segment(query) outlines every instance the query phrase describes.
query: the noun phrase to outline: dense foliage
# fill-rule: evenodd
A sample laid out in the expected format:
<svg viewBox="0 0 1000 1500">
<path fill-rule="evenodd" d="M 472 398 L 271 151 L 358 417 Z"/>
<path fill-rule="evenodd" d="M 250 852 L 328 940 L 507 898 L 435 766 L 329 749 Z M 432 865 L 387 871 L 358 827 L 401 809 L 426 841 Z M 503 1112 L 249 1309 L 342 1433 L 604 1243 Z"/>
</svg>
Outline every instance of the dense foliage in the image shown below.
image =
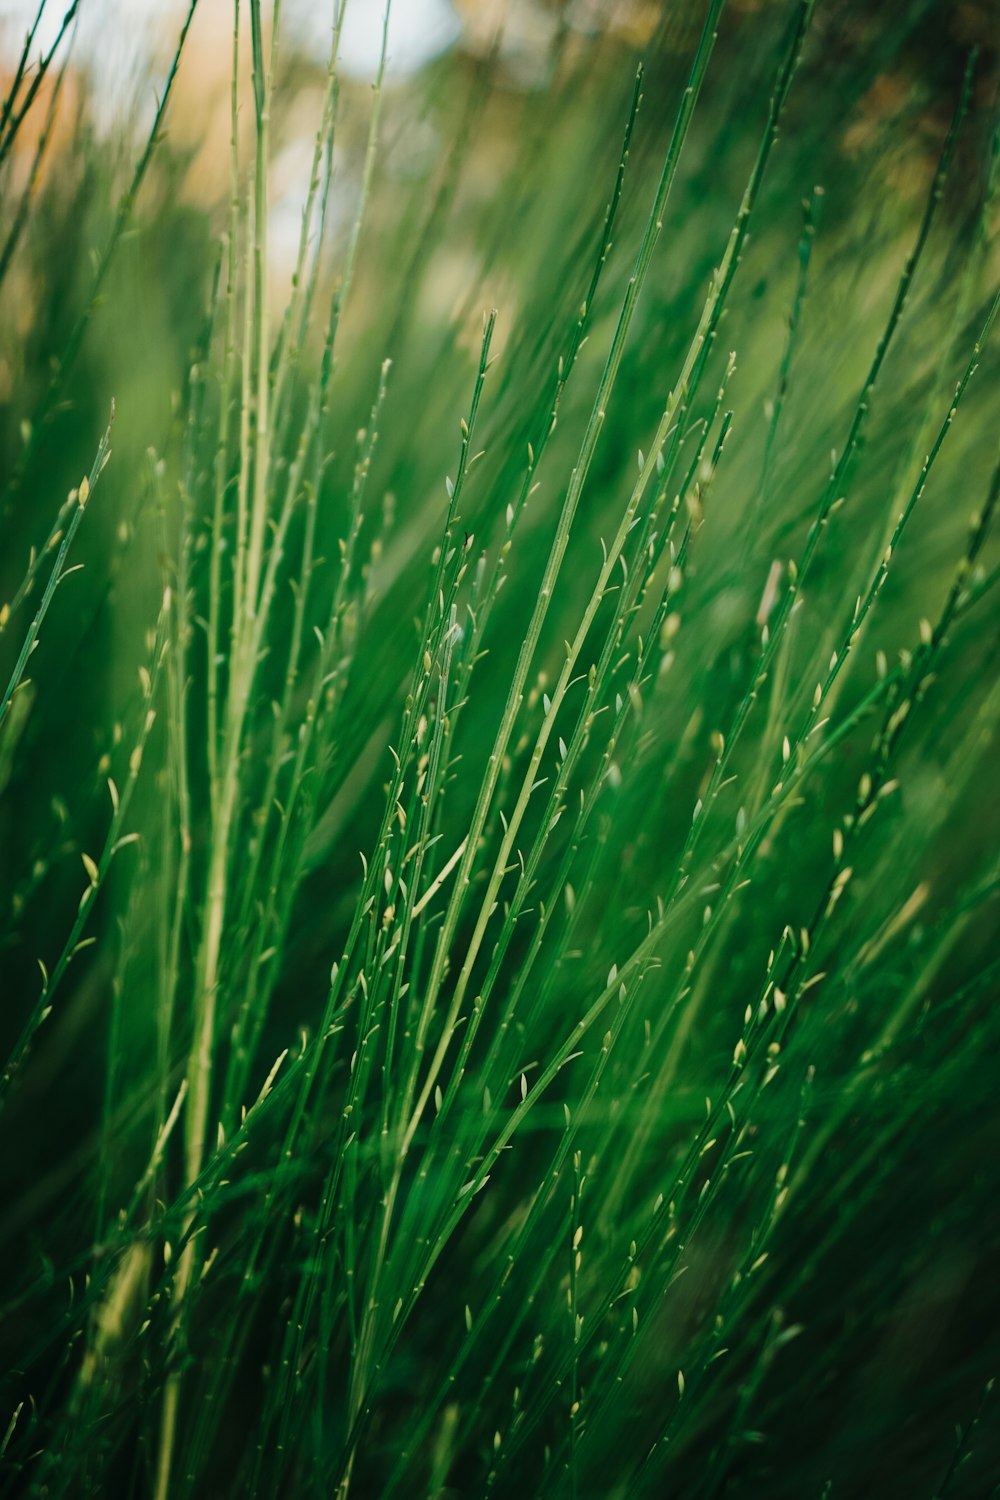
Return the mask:
<svg viewBox="0 0 1000 1500">
<path fill-rule="evenodd" d="M 998 375 L 997 78 L 990 8 L 788 1 L 648 7 L 515 6 L 488 45 L 461 44 L 412 78 L 356 83 L 337 69 L 343 7 L 333 6 L 329 67 L 321 68 L 257 1 L 194 0 L 166 70 L 110 132 L 97 110 L 101 65 L 75 57 L 76 5 L 39 63 L 34 37 L 8 73 L 0 127 L 0 689 L 0 988 L 3 1239 L 0 1493 L 42 1496 L 231 1496 L 985 1497 L 1000 1471 L 1000 1420 L 990 1393 L 998 1356 L 997 1057 Z M 198 81 L 200 23 L 233 16 L 231 93 Z M 290 166 L 306 153 L 300 230 L 286 249 Z M 232 127 L 200 139 L 199 91 Z"/>
</svg>

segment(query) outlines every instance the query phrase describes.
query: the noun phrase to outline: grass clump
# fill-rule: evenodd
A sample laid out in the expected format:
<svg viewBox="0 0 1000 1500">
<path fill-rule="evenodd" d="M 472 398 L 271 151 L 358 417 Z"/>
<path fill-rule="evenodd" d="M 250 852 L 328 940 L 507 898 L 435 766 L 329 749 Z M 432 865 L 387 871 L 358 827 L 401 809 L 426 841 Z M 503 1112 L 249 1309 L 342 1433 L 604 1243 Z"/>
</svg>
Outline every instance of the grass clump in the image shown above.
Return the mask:
<svg viewBox="0 0 1000 1500">
<path fill-rule="evenodd" d="M 294 24 L 252 0 L 233 9 L 227 193 L 196 203 L 189 175 L 197 148 L 164 134 L 191 63 L 201 7 L 189 6 L 148 133 L 125 155 L 79 117 L 58 155 L 51 144 L 73 68 L 74 6 L 36 69 L 30 37 L 2 110 L 3 296 L 28 295 L 39 336 L 5 332 L 3 647 L 0 768 L 4 830 L 5 1401 L 3 1492 L 32 1495 L 691 1495 L 986 1495 L 996 1463 L 992 1054 L 997 1048 L 996 825 L 990 778 L 996 720 L 996 95 L 995 58 L 954 45 L 943 9 L 922 5 L 881 24 L 840 0 L 749 9 L 716 1 L 650 19 L 638 68 L 631 33 L 586 34 L 566 7 L 526 85 L 511 31 L 394 83 L 387 28 L 371 92 L 338 66 L 346 10 L 335 5 L 325 66 L 296 51 Z M 312 105 L 299 226 L 286 264 L 275 231 L 296 96 Z M 66 200 L 82 271 L 51 240 Z"/>
</svg>

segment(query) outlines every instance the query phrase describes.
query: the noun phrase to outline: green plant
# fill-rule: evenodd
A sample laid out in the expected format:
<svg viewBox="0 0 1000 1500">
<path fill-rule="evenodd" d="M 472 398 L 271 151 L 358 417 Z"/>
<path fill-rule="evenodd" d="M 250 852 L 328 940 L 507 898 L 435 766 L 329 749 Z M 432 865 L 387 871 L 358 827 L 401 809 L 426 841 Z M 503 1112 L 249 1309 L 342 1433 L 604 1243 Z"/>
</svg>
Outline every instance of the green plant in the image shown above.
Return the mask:
<svg viewBox="0 0 1000 1500">
<path fill-rule="evenodd" d="M 389 121 L 419 98 L 378 75 L 362 133 L 336 62 L 344 10 L 335 6 L 295 261 L 283 304 L 270 234 L 273 140 L 299 65 L 254 0 L 234 7 L 231 196 L 214 266 L 197 235 L 188 250 L 206 313 L 186 317 L 196 345 L 170 418 L 171 348 L 162 351 L 146 407 L 126 399 L 0 617 L 17 644 L 0 714 L 0 782 L 11 821 L 3 1108 L 12 1216 L 4 1291 L 10 1417 L 0 1471 L 9 1493 L 179 1495 L 982 1495 L 995 1461 L 992 1147 L 989 1056 L 996 1046 L 996 825 L 988 788 L 997 712 L 995 351 L 997 134 L 982 104 L 991 59 L 969 58 L 942 126 L 932 92 L 852 162 L 840 139 L 856 102 L 823 53 L 860 12 L 803 0 L 754 21 L 709 0 L 679 67 L 668 16 L 637 75 L 610 40 L 580 50 L 569 20 L 555 30 L 548 86 L 520 105 L 503 95 L 501 44 L 469 75 L 464 102 L 433 89 L 424 110 L 451 141 L 430 194 L 379 177 Z M 18 528 L 85 358 L 114 368 L 103 317 L 147 181 L 159 171 L 165 205 L 143 235 L 181 235 L 177 155 L 160 139 L 197 6 L 191 5 L 151 131 L 120 193 L 95 141 L 85 158 L 108 194 L 100 248 L 5 475 L 8 526 Z M 45 745 L 79 744 L 50 689 L 50 632 L 73 672 L 70 726 L 113 704 L 90 763 L 66 769 Z M 879 69 L 910 65 L 931 7 L 913 6 L 912 26 L 886 27 L 844 73 L 862 100 Z M 474 264 L 454 315 L 434 311 L 434 270 L 463 245 Z M 37 97 L 22 60 L 0 126 L 3 156 Z M 113 509 L 81 579 L 63 584 L 105 495 Z M 91 628 L 76 631 L 62 600 L 105 579 Z M 129 662 L 130 689 L 87 648 L 102 629 Z M 507 133 L 507 175 L 480 189 L 491 143 Z M 894 179 L 892 209 L 872 227 L 864 205 Z M 916 119 L 937 134 L 937 166 L 916 155 Z M 27 253 L 17 206 L 4 271 Z M 354 174 L 354 207 L 335 206 L 345 156 Z M 751 37 L 768 67 L 739 71 Z M 492 277 L 497 310 L 475 306 Z"/>
</svg>

